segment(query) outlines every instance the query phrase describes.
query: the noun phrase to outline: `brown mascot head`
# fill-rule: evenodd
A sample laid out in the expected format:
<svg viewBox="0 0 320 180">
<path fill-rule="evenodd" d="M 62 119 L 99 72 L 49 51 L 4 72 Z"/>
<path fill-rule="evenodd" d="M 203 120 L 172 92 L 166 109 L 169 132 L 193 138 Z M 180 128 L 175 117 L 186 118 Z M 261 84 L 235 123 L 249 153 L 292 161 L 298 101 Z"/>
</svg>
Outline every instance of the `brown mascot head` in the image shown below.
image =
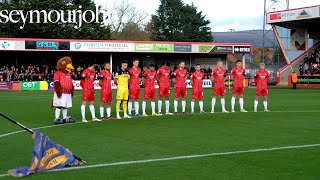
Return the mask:
<svg viewBox="0 0 320 180">
<path fill-rule="evenodd" d="M 72 72 L 70 71 L 74 69 L 74 68 L 72 64 L 72 61 L 70 57 L 66 56 L 67 57 L 64 57 L 60 59 L 59 60 L 57 63 L 57 70 L 59 71 L 63 71 L 61 72 L 67 73 Z"/>
</svg>

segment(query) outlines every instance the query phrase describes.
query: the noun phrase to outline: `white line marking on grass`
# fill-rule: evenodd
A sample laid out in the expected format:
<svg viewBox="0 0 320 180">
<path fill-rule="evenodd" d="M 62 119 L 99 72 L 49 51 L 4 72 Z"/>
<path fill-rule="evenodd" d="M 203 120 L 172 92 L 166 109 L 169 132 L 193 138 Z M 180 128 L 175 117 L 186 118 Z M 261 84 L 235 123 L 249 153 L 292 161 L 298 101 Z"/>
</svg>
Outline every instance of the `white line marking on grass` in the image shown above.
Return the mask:
<svg viewBox="0 0 320 180">
<path fill-rule="evenodd" d="M 315 111 L 309 110 L 311 111 L 277 111 L 265 112 L 261 111 L 255 112 L 250 111 L 247 113 L 320 113 L 320 111 L 314 110 Z M 51 128 L 60 127 L 60 126 L 76 124 L 83 123 L 81 122 L 78 122 L 74 123 L 67 124 L 55 125 L 44 126 L 40 127 L 32 128 L 31 129 L 35 130 Z M 0 138 L 5 137 L 16 134 L 21 133 L 26 131 L 23 130 L 19 130 L 21 131 L 16 131 L 4 134 L 0 134 Z M 211 115 L 218 114 L 226 114 L 226 113 L 219 112 L 215 112 L 215 113 Z M 202 114 L 200 113 L 196 113 L 192 114 L 189 115 L 195 115 Z M 241 112 L 236 112 L 234 113 L 228 113 L 228 114 L 243 113 Z M 207 113 L 201 113 L 203 114 L 212 114 L 208 112 Z M 152 118 L 156 118 L 158 117 L 154 117 Z M 165 114 L 164 116 L 166 116 Z"/>
<path fill-rule="evenodd" d="M 78 124 L 83 122 L 77 122 L 73 123 L 56 125 L 42 126 L 43 127 L 30 128 L 33 130 L 45 129 L 50 128 L 63 126 L 67 125 Z M 0 135 L 0 138 L 8 136 L 15 134 L 21 133 L 23 132 L 27 132 L 24 130 L 19 130 L 21 131 L 16 131 Z"/>
<path fill-rule="evenodd" d="M 167 161 L 180 160 L 190 159 L 197 158 L 207 157 L 220 156 L 227 155 L 240 154 L 249 153 L 264 152 L 282 150 L 293 149 L 297 149 L 315 147 L 320 147 L 320 144 L 311 144 L 307 145 L 289 146 L 280 147 L 266 148 L 246 150 L 233 151 L 216 153 L 204 154 L 200 154 L 184 156 L 180 156 L 163 158 L 152 159 L 138 160 L 119 162 L 109 163 L 92 165 L 82 166 L 73 167 L 67 168 L 48 171 L 45 172 L 49 172 L 66 171 L 74 170 L 78 170 L 85 169 L 102 167 L 115 166 L 124 165 L 137 164 L 141 164 L 155 162 Z M 1 174 L 0 177 L 8 176 L 6 174 Z"/>
</svg>

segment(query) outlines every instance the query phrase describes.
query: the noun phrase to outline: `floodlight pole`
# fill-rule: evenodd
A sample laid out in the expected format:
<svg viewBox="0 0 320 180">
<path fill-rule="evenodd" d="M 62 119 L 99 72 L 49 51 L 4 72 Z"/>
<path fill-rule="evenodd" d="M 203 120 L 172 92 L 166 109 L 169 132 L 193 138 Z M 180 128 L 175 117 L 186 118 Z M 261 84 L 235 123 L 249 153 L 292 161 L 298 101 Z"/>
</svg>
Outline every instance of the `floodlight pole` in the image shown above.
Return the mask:
<svg viewBox="0 0 320 180">
<path fill-rule="evenodd" d="M 266 61 L 265 60 L 264 47 L 265 49 L 265 31 L 266 27 L 265 29 L 266 23 L 266 13 L 267 9 L 266 8 L 267 0 L 264 0 L 264 5 L 263 20 L 263 38 L 262 53 L 262 62 Z"/>
<path fill-rule="evenodd" d="M 270 30 L 266 30 L 266 13 L 272 11 L 287 9 L 289 9 L 289 1 L 291 0 L 284 0 L 286 1 L 286 5 L 283 4 L 283 0 L 264 0 L 263 23 L 263 37 L 262 54 L 262 62 L 265 62 L 265 52 L 264 50 L 266 45 L 265 41 L 268 39 L 270 42 L 270 39 L 267 38 L 267 35 Z M 267 1 L 271 2 L 271 3 L 268 7 L 267 5 Z M 281 7 L 280 8 L 280 9 L 277 8 Z M 275 43 L 274 45 L 276 46 Z"/>
</svg>

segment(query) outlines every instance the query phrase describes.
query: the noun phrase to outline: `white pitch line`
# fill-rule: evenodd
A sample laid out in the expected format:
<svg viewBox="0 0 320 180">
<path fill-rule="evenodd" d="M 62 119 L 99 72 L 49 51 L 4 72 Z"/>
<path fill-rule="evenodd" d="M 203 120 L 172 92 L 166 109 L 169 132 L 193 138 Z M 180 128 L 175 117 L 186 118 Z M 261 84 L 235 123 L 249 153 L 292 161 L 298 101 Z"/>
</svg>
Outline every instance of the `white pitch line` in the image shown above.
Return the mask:
<svg viewBox="0 0 320 180">
<path fill-rule="evenodd" d="M 313 111 L 277 111 L 265 112 L 261 111 L 255 112 L 250 111 L 247 113 L 320 113 L 320 111 L 315 110 Z M 60 126 L 76 124 L 83 123 L 81 122 L 78 122 L 74 123 L 67 124 L 55 125 L 44 126 L 40 127 L 32 128 L 31 129 L 35 130 L 51 128 L 60 127 Z M 0 134 L 0 138 L 6 137 L 12 135 L 20 133 L 25 132 L 24 130 L 18 130 L 20 131 L 16 131 L 4 134 Z M 217 112 L 216 112 L 211 115 L 218 114 L 225 114 L 227 113 Z M 227 114 L 243 113 L 241 112 L 236 112 L 234 113 L 229 113 Z M 195 113 L 193 114 L 189 114 L 192 115 L 201 114 L 199 113 Z M 208 111 L 207 113 L 203 113 L 206 114 L 210 114 Z"/>
<path fill-rule="evenodd" d="M 30 128 L 33 130 L 45 129 L 50 128 L 63 126 L 67 125 L 78 124 L 83 122 L 77 122 L 73 123 L 56 125 L 42 126 L 43 127 Z M 21 133 L 23 132 L 27 132 L 24 130 L 19 130 L 21 131 L 16 131 L 0 135 L 0 138 L 8 136 L 15 134 Z"/>
<path fill-rule="evenodd" d="M 227 155 L 240 154 L 249 153 L 264 152 L 281 150 L 292 149 L 297 149 L 315 147 L 320 147 L 320 144 L 311 144 L 307 145 L 288 146 L 280 147 L 266 148 L 247 150 L 231 151 L 227 152 L 223 152 L 206 154 L 200 154 L 184 156 L 180 156 L 163 158 L 152 159 L 138 160 L 130 161 L 118 162 L 101 164 L 82 166 L 73 167 L 55 170 L 45 171 L 48 172 L 69 171 L 73 170 L 77 170 L 93 168 L 104 167 L 115 166 L 124 165 L 137 164 L 141 164 L 155 162 L 167 161 L 180 160 L 190 159 L 197 158 L 207 157 L 220 156 Z M 0 177 L 8 176 L 7 175 L 7 174 L 1 174 Z"/>
</svg>

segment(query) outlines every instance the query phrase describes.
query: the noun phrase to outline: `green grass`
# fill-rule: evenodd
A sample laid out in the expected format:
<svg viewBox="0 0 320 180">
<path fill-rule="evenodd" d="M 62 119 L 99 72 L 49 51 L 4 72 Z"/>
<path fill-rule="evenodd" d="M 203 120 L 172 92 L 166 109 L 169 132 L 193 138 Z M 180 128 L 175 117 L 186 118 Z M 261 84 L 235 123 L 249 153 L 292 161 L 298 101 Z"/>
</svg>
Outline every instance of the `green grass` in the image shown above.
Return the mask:
<svg viewBox="0 0 320 180">
<path fill-rule="evenodd" d="M 270 113 L 259 112 L 220 114 L 202 114 L 140 118 L 61 126 L 52 128 L 40 129 L 43 133 L 47 134 L 51 139 L 67 147 L 80 157 L 86 160 L 88 165 L 117 162 L 160 158 L 209 153 L 222 152 L 312 144 L 320 144 L 320 117 L 320 88 L 301 89 L 294 91 L 287 89 L 269 89 L 269 105 Z M 309 147 L 311 148 L 291 149 L 228 155 L 136 164 L 105 167 L 68 171 L 44 173 L 33 175 L 26 178 L 29 179 L 132 179 L 250 179 L 320 179 L 319 165 L 320 161 L 320 147 Z M 0 111 L 5 113 L 30 127 L 36 127 L 52 125 L 54 112 L 49 106 L 51 101 L 52 92 L 0 92 Z M 30 134 L 24 132 L 0 138 L 0 174 L 4 174 L 10 169 L 30 164 L 33 143 Z M 81 97 L 81 91 L 76 91 L 73 106 L 69 114 L 79 120 L 81 119 L 80 111 Z M 247 89 L 245 96 L 245 108 L 252 112 L 255 95 L 255 89 Z M 1 118 L 0 123 L 0 135 L 21 129 Z M 211 107 L 212 90 L 207 89 L 204 94 L 205 111 L 209 112 Z M 99 115 L 99 94 L 97 91 L 96 102 L 96 114 Z M 230 110 L 230 92 L 228 90 L 226 100 L 227 109 Z M 219 98 L 216 105 L 216 112 L 221 111 Z M 259 111 L 263 111 L 262 98 L 259 104 Z M 187 99 L 187 111 L 190 111 L 190 99 Z M 91 116 L 87 107 L 87 120 Z M 238 99 L 235 111 L 239 111 Z M 173 108 L 173 101 L 171 101 L 171 111 Z M 11 179 L 6 176 L 0 179 Z M 198 112 L 198 102 L 195 108 Z M 191 90 L 187 96 L 190 97 Z M 115 109 L 113 104 L 113 115 Z"/>
</svg>

